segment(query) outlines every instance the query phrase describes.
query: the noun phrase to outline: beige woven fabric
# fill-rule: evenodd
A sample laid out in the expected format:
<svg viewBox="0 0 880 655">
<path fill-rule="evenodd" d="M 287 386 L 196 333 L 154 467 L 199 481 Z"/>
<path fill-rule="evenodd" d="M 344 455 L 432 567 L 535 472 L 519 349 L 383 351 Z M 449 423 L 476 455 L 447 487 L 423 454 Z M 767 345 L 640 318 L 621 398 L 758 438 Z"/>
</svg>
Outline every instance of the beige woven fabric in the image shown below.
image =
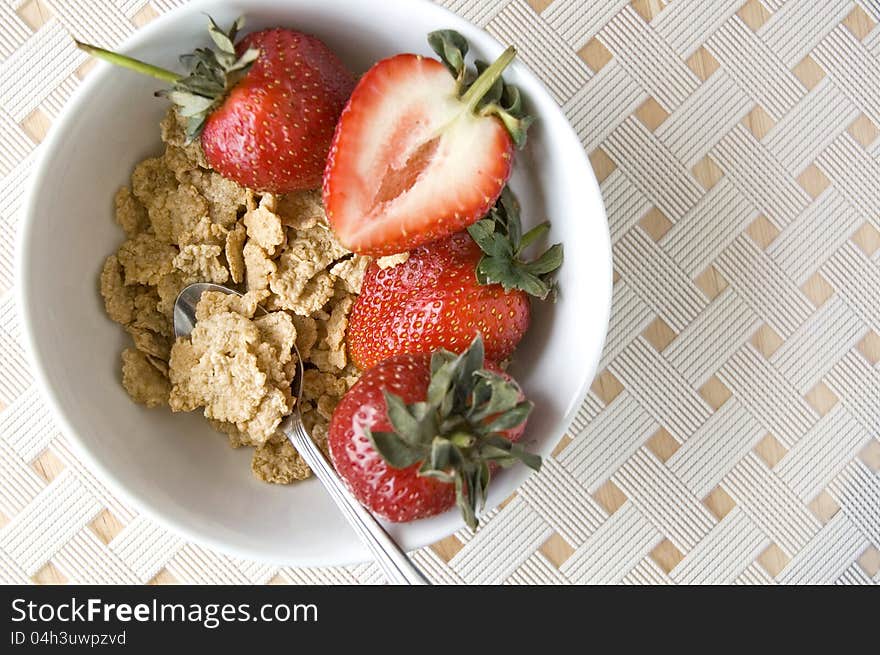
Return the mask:
<svg viewBox="0 0 880 655">
<path fill-rule="evenodd" d="M 517 43 L 523 59 L 543 80 L 580 135 L 602 185 L 615 249 L 614 309 L 600 373 L 577 419 L 540 474 L 533 477 L 473 536 L 462 532 L 415 554 L 430 577 L 440 583 L 877 583 L 880 579 L 880 212 L 880 7 L 872 0 L 487 0 L 445 0 L 449 7 L 505 42 Z M 26 363 L 14 301 L 13 238 L 22 217 L 18 197 L 45 132 L 89 67 L 67 38 L 68 31 L 111 46 L 178 1 L 168 0 L 0 0 L 0 187 L 9 201 L 0 207 L 0 576 L 3 582 L 379 583 L 382 577 L 374 565 L 320 569 L 279 568 L 230 558 L 177 538 L 118 501 L 76 460 L 42 402 Z"/>
</svg>

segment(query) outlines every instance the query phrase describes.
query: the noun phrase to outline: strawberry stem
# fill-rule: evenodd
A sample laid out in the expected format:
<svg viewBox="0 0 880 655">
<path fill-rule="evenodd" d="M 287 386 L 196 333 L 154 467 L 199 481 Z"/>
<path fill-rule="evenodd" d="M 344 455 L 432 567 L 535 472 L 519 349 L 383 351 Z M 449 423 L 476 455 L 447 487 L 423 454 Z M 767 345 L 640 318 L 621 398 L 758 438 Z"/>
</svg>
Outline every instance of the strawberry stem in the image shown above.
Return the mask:
<svg viewBox="0 0 880 655">
<path fill-rule="evenodd" d="M 513 46 L 509 46 L 491 65 L 486 68 L 483 72 L 473 83 L 460 99 L 467 105 L 469 111 L 474 111 L 480 101 L 489 91 L 506 68 L 516 56 L 516 51 Z"/>
<path fill-rule="evenodd" d="M 408 405 L 400 397 L 384 389 L 386 413 L 393 431 L 373 432 L 366 426 L 365 433 L 372 446 L 392 468 L 402 469 L 421 463 L 417 476 L 432 478 L 454 486 L 457 502 L 469 527 L 475 530 L 477 525 L 476 511 L 484 506 L 487 487 L 490 481 L 490 464 L 508 467 L 520 461 L 537 471 L 541 468 L 541 457 L 526 452 L 523 447 L 510 441 L 508 431 L 523 425 L 534 405 L 523 399 L 521 390 L 515 381 L 485 367 L 485 351 L 482 337 L 478 332 L 466 351 L 458 355 L 443 349 L 435 350 L 431 357 L 431 375 L 424 401 Z"/>
<path fill-rule="evenodd" d="M 173 72 L 124 55 L 107 50 L 93 45 L 84 43 L 74 39 L 78 48 L 97 58 L 118 66 L 168 82 L 173 83 L 181 79 L 181 76 Z"/>
<path fill-rule="evenodd" d="M 509 187 L 504 187 L 496 204 L 484 218 L 469 226 L 467 230 L 484 254 L 476 266 L 476 279 L 480 285 L 501 284 L 505 291 L 518 289 L 543 300 L 553 300 L 556 291 L 555 274 L 562 264 L 564 258 L 562 244 L 553 245 L 536 258 L 527 260 L 523 255 L 527 248 L 549 231 L 550 223 L 546 221 L 534 227 L 523 234 L 519 204 Z"/>
</svg>

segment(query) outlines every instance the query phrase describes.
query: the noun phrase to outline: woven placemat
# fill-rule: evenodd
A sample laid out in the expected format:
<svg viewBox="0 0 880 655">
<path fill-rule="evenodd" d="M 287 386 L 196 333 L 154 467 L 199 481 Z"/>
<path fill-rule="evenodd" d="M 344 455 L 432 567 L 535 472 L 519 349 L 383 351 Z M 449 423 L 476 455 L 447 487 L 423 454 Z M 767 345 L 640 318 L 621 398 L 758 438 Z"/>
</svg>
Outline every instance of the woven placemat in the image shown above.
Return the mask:
<svg viewBox="0 0 880 655">
<path fill-rule="evenodd" d="M 525 62 L 541 77 L 576 129 L 600 179 L 614 244 L 614 309 L 600 372 L 578 417 L 547 463 L 473 535 L 461 532 L 414 555 L 433 580 L 443 583 L 880 583 L 880 189 L 880 7 L 870 0 L 633 0 L 447 0 L 444 4 L 505 42 L 516 43 Z M 91 65 L 69 40 L 68 32 L 111 46 L 179 1 L 170 0 L 0 0 L 0 186 L 7 201 L 0 206 L 0 582 L 377 583 L 383 580 L 375 565 L 316 569 L 281 568 L 237 560 L 179 539 L 119 501 L 75 458 L 40 397 L 25 358 L 14 298 L 13 244 L 22 213 L 19 193 L 39 151 L 39 142 Z"/>
</svg>

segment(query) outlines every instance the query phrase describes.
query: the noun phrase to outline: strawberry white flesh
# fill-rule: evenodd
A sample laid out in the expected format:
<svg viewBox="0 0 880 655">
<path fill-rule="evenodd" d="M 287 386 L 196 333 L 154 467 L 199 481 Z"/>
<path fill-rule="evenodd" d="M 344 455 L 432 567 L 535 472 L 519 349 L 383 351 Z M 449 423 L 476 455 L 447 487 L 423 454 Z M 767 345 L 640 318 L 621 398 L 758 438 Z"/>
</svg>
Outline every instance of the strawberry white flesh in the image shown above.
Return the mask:
<svg viewBox="0 0 880 655">
<path fill-rule="evenodd" d="M 330 223 L 340 242 L 354 252 L 379 256 L 404 251 L 460 230 L 482 217 L 492 207 L 510 174 L 514 144 L 508 132 L 498 117 L 477 115 L 459 96 L 455 79 L 439 61 L 411 54 L 402 54 L 379 62 L 361 78 L 340 118 L 330 151 L 324 177 L 324 201 Z"/>
</svg>

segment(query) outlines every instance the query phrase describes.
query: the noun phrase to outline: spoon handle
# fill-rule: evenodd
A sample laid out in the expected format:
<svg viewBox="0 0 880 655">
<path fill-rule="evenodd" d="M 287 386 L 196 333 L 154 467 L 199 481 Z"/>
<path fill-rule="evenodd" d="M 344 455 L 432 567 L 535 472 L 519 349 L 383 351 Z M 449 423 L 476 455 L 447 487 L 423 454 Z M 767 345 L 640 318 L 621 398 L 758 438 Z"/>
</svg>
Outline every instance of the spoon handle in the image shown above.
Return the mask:
<svg viewBox="0 0 880 655">
<path fill-rule="evenodd" d="M 332 499 L 369 549 L 391 584 L 410 585 L 427 585 L 431 584 L 372 515 L 353 497 L 335 471 L 307 433 L 297 415 L 293 413 L 281 427 L 284 433 L 324 486 Z"/>
</svg>

